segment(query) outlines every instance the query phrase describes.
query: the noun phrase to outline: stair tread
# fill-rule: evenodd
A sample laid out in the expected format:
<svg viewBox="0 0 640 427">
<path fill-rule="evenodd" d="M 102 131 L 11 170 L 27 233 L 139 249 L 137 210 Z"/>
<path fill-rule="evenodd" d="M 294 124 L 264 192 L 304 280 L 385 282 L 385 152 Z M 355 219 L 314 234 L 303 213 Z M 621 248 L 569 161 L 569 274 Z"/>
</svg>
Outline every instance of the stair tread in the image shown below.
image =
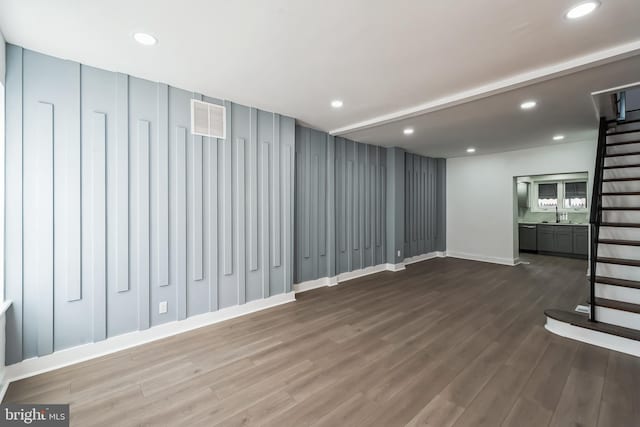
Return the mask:
<svg viewBox="0 0 640 427">
<path fill-rule="evenodd" d="M 600 195 L 607 196 L 614 196 L 618 195 L 622 196 L 633 195 L 640 195 L 640 191 L 622 191 L 618 192 L 604 192 Z"/>
<path fill-rule="evenodd" d="M 640 143 L 640 140 L 636 140 L 634 141 L 625 141 L 619 142 L 607 143 L 606 146 L 615 146 L 633 144 Z"/>
<path fill-rule="evenodd" d="M 640 267 L 640 260 L 625 259 L 617 258 L 602 257 L 598 257 L 597 262 L 610 264 L 614 264 L 630 266 L 635 266 Z"/>
<path fill-rule="evenodd" d="M 631 240 L 613 239 L 599 239 L 599 243 L 604 244 L 620 245 L 627 246 L 640 246 L 640 241 Z"/>
<path fill-rule="evenodd" d="M 600 322 L 593 322 L 589 320 L 587 315 L 579 313 L 555 309 L 545 310 L 545 315 L 556 320 L 587 329 L 637 341 L 640 341 L 640 331 L 606 323 Z"/>
<path fill-rule="evenodd" d="M 640 289 L 640 281 L 635 281 L 623 279 L 614 278 L 602 276 L 596 276 L 596 282 L 598 283 L 617 286 L 632 288 L 636 289 Z"/>
<path fill-rule="evenodd" d="M 614 169 L 631 168 L 640 167 L 640 164 L 630 164 L 626 165 L 620 165 L 604 166 L 604 169 L 611 170 L 609 169 Z"/>
<path fill-rule="evenodd" d="M 631 228 L 640 228 L 640 223 L 630 223 L 610 222 L 602 222 L 599 226 L 606 227 L 612 227 Z"/>
<path fill-rule="evenodd" d="M 637 151 L 635 152 L 621 153 L 605 154 L 605 157 L 618 157 L 627 156 L 640 155 L 640 151 Z"/>
<path fill-rule="evenodd" d="M 604 179 L 601 181 L 605 182 L 632 181 L 640 181 L 640 177 L 631 177 L 627 178 L 612 178 Z"/>
<path fill-rule="evenodd" d="M 611 136 L 627 134 L 640 132 L 640 129 L 634 129 L 630 130 L 620 131 L 608 133 L 605 135 L 610 136 Z"/>
<path fill-rule="evenodd" d="M 624 207 L 606 206 L 608 207 L 603 207 L 600 209 L 607 211 L 635 211 L 640 210 L 640 206 L 636 207 Z"/>
<path fill-rule="evenodd" d="M 596 306 L 608 308 L 618 310 L 640 314 L 640 304 L 636 304 L 615 300 L 608 299 L 604 298 L 595 298 Z"/>
</svg>

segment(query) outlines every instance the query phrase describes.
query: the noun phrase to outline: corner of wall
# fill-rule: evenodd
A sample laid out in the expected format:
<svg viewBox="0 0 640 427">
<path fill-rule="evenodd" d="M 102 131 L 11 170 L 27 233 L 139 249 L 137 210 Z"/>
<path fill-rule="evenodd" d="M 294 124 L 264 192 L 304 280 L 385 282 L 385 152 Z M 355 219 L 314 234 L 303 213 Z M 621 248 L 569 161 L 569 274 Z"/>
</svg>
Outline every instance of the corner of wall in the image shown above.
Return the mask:
<svg viewBox="0 0 640 427">
<path fill-rule="evenodd" d="M 3 35 L 1 31 L 0 32 L 0 82 L 3 86 L 5 83 L 6 57 L 6 43 Z"/>
</svg>

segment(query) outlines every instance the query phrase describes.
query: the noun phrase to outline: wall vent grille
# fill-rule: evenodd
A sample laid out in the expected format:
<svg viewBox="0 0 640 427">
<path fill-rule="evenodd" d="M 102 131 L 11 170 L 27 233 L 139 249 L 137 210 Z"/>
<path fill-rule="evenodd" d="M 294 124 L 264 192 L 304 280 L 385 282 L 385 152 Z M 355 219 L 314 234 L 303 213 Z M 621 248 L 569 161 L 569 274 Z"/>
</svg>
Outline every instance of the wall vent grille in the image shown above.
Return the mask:
<svg viewBox="0 0 640 427">
<path fill-rule="evenodd" d="M 226 107 L 193 99 L 191 101 L 191 134 L 221 139 L 226 139 Z"/>
</svg>

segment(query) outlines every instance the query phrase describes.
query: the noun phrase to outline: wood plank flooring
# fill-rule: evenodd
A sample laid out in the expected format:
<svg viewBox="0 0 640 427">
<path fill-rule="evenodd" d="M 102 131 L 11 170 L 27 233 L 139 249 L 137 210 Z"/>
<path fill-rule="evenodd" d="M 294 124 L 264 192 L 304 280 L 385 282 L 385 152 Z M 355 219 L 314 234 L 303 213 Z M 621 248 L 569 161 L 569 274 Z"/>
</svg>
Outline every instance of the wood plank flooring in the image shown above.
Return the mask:
<svg viewBox="0 0 640 427">
<path fill-rule="evenodd" d="M 296 302 L 13 383 L 4 402 L 70 403 L 72 426 L 155 425 L 223 426 L 246 425 L 285 426 L 565 426 L 633 426 L 640 420 L 640 359 L 555 336 L 544 329 L 544 309 L 553 307 L 569 309 L 587 298 L 586 261 L 528 255 L 531 264 L 511 267 L 447 258 L 412 264 L 404 272 L 386 272 L 298 295 Z"/>
</svg>

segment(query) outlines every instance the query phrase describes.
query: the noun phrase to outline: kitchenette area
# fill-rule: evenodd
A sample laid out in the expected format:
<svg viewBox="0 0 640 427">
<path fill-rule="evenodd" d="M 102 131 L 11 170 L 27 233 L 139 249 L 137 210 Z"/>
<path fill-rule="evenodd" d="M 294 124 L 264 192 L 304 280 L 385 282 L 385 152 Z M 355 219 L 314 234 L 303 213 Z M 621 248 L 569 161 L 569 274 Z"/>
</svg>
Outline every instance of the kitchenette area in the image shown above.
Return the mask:
<svg viewBox="0 0 640 427">
<path fill-rule="evenodd" d="M 534 253 L 587 259 L 589 252 L 589 219 L 587 194 L 588 182 L 588 176 L 586 172 L 578 173 L 564 173 L 545 175 L 516 177 L 518 242 L 521 258 L 526 258 L 526 253 Z"/>
</svg>

